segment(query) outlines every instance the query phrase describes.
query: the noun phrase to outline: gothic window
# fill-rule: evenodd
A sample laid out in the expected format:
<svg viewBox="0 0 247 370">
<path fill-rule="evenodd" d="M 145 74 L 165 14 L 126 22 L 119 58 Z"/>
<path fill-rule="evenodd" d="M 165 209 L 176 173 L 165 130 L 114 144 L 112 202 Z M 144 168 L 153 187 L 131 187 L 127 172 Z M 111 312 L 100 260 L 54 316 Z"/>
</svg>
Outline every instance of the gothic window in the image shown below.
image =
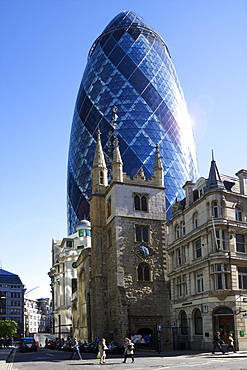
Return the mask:
<svg viewBox="0 0 247 370">
<path fill-rule="evenodd" d="M 111 214 L 111 197 L 109 197 L 106 202 L 107 212 L 107 219 Z"/>
<path fill-rule="evenodd" d="M 100 171 L 99 176 L 99 182 L 102 186 L 104 183 L 103 171 Z"/>
<path fill-rule="evenodd" d="M 140 263 L 138 266 L 138 280 L 141 281 L 149 281 L 151 280 L 151 276 L 150 267 L 147 263 Z"/>
<path fill-rule="evenodd" d="M 180 235 L 179 231 L 179 227 L 178 223 L 175 227 L 175 235 L 176 239 L 178 239 Z"/>
<path fill-rule="evenodd" d="M 201 311 L 198 309 L 197 308 L 194 314 L 194 321 L 195 333 L 196 335 L 200 335 L 203 334 L 202 319 Z"/>
<path fill-rule="evenodd" d="M 135 227 L 135 233 L 136 241 L 139 242 L 149 242 L 149 228 L 147 226 L 143 226 L 137 225 Z"/>
<path fill-rule="evenodd" d="M 242 234 L 236 234 L 236 251 L 239 252 L 245 253 L 245 236 Z"/>
<path fill-rule="evenodd" d="M 111 247 L 112 245 L 112 234 L 111 229 L 107 231 L 108 243 L 108 247 Z"/>
<path fill-rule="evenodd" d="M 147 195 L 136 194 L 134 197 L 134 210 L 139 211 L 148 211 L 148 202 Z"/>
<path fill-rule="evenodd" d="M 236 221 L 242 221 L 242 211 L 240 207 L 238 206 L 236 206 L 235 209 L 235 217 Z"/>
</svg>

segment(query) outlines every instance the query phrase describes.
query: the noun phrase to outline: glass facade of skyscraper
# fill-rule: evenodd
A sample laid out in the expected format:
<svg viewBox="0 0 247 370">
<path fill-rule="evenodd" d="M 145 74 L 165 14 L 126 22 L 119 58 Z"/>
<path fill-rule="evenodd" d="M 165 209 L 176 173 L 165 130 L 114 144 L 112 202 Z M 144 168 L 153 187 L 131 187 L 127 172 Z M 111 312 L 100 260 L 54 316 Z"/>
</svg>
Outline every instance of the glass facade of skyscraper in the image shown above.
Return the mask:
<svg viewBox="0 0 247 370">
<path fill-rule="evenodd" d="M 81 83 L 76 103 L 71 132 L 68 165 L 68 232 L 71 234 L 79 220 L 89 216 L 89 199 L 91 192 L 91 171 L 97 136 L 96 132 L 100 128 L 103 149 L 108 166 L 111 162 L 113 137 L 118 136 L 120 149 L 124 165 L 124 170 L 128 175 L 133 176 L 142 168 L 147 179 L 153 175 L 153 169 L 155 150 L 155 145 L 158 144 L 162 159 L 165 172 L 166 201 L 167 205 L 167 217 L 169 218 L 172 206 L 176 197 L 180 199 L 185 195 L 182 187 L 187 180 L 195 181 L 198 176 L 195 145 L 190 121 L 183 93 L 166 44 L 162 38 L 138 15 L 126 10 L 115 17 L 96 40 L 89 51 L 88 60 Z"/>
</svg>

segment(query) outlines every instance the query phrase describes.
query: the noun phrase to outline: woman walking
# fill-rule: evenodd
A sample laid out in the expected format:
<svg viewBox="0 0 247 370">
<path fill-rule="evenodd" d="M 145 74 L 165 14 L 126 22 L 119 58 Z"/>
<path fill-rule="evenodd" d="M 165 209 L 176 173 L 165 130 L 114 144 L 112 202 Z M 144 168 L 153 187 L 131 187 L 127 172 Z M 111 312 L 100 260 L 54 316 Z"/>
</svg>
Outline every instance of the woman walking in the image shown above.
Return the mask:
<svg viewBox="0 0 247 370">
<path fill-rule="evenodd" d="M 100 364 L 101 364 L 105 363 L 106 357 L 106 352 L 105 352 L 107 348 L 106 344 L 106 340 L 103 338 L 99 341 L 98 346 L 98 350 L 100 354 Z"/>
<path fill-rule="evenodd" d="M 124 359 L 123 363 L 126 363 L 127 357 L 131 357 L 132 359 L 132 364 L 134 361 L 134 342 L 133 344 L 129 338 L 125 338 L 124 349 Z"/>
</svg>

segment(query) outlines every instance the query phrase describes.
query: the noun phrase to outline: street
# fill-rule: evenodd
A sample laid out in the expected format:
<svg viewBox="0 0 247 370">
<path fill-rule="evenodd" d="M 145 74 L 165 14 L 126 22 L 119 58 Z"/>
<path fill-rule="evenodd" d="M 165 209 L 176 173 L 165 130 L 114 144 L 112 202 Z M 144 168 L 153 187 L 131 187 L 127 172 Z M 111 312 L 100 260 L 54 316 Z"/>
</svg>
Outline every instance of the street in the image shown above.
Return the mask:
<svg viewBox="0 0 247 370">
<path fill-rule="evenodd" d="M 39 348 L 37 352 L 29 352 L 19 353 L 17 349 L 12 354 L 10 363 L 8 365 L 8 370 L 53 370 L 57 369 L 62 370 L 93 369 L 97 370 L 102 369 L 114 370 L 122 369 L 127 370 L 134 369 L 132 370 L 150 369 L 154 370 L 171 369 L 175 370 L 188 369 L 210 369 L 243 370 L 247 369 L 247 357 L 234 357 L 230 354 L 224 356 L 219 353 L 213 355 L 206 353 L 197 354 L 192 352 L 182 354 L 178 352 L 167 353 L 162 353 L 161 355 L 144 353 L 136 353 L 135 358 L 135 363 L 132 364 L 129 358 L 126 364 L 122 363 L 123 359 L 120 355 L 109 356 L 106 360 L 106 364 L 100 365 L 98 360 L 94 354 L 86 354 L 82 353 L 83 361 L 79 361 L 75 355 L 73 360 L 69 360 L 71 352 L 56 351 Z"/>
</svg>

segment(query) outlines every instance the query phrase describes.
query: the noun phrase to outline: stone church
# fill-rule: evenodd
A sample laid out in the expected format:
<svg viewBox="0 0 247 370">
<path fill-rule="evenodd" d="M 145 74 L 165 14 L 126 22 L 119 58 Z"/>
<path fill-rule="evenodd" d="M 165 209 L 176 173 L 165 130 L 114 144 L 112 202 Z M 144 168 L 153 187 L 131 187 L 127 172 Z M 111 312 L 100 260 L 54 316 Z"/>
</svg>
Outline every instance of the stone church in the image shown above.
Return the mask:
<svg viewBox="0 0 247 370">
<path fill-rule="evenodd" d="M 147 180 L 142 170 L 132 179 L 123 172 L 123 164 L 117 139 L 116 138 L 112 164 L 112 179 L 108 183 L 108 173 L 100 139 L 99 131 L 92 169 L 92 195 L 90 200 L 91 248 L 84 248 L 73 266 L 77 271 L 77 290 L 72 295 L 72 315 L 74 332 L 81 341 L 91 341 L 98 337 L 104 337 L 109 341 L 122 342 L 126 336 L 141 335 L 145 338 L 150 347 L 169 347 L 171 343 L 170 333 L 171 329 L 169 318 L 169 291 L 167 275 L 166 226 L 166 214 L 164 184 L 164 172 L 158 147 L 154 148 L 155 157 L 154 164 L 154 176 Z"/>
</svg>

